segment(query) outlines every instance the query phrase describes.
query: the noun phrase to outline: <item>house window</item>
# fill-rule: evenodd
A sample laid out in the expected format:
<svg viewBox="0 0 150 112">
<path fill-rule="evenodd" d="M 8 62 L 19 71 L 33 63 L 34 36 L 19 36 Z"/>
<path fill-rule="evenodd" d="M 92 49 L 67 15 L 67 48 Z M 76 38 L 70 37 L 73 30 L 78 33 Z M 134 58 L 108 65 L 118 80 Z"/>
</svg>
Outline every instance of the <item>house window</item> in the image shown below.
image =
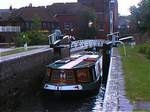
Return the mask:
<svg viewBox="0 0 150 112">
<path fill-rule="evenodd" d="M 55 29 L 55 24 L 53 23 L 51 23 L 51 28 L 54 29 Z"/>
<path fill-rule="evenodd" d="M 2 26 L 2 32 L 5 32 L 5 28 L 6 27 Z"/>
<path fill-rule="evenodd" d="M 51 28 L 54 29 L 59 29 L 59 27 L 58 23 L 51 23 Z"/>
<path fill-rule="evenodd" d="M 69 30 L 73 28 L 73 24 L 70 22 L 65 22 L 64 24 L 64 28 L 65 30 Z"/>
<path fill-rule="evenodd" d="M 100 31 L 104 31 L 104 24 L 103 23 L 99 23 L 98 26 L 98 30 Z"/>
<path fill-rule="evenodd" d="M 30 22 L 26 22 L 26 29 L 30 29 L 31 27 L 31 23 Z"/>
<path fill-rule="evenodd" d="M 5 42 L 5 37 L 0 35 L 0 42 L 3 43 Z"/>
<path fill-rule="evenodd" d="M 2 26 L 0 26 L 0 32 L 2 32 Z"/>
<path fill-rule="evenodd" d="M 95 13 L 97 14 L 97 25 L 98 23 L 97 27 L 99 31 L 104 31 L 104 12 L 99 12 Z"/>
<path fill-rule="evenodd" d="M 46 22 L 42 22 L 42 28 L 46 28 L 45 29 L 48 27 L 48 23 Z"/>
</svg>

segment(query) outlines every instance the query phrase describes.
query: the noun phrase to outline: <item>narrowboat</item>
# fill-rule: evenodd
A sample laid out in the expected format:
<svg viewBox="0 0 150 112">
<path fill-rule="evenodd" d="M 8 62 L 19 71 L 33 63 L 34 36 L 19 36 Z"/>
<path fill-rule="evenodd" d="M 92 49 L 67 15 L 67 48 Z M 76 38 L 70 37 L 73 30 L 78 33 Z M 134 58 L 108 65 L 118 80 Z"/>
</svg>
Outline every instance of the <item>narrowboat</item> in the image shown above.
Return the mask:
<svg viewBox="0 0 150 112">
<path fill-rule="evenodd" d="M 97 92 L 99 89 L 101 83 L 102 73 L 102 57 L 99 53 L 91 51 L 84 51 L 84 52 L 77 54 L 72 55 L 68 58 L 63 59 L 55 61 L 55 62 L 48 65 L 47 66 L 47 70 L 46 77 L 44 83 L 43 89 L 47 91 L 60 92 L 68 92 L 70 91 L 75 92 L 79 91 L 77 92 L 83 91 L 81 92 L 90 91 Z"/>
</svg>

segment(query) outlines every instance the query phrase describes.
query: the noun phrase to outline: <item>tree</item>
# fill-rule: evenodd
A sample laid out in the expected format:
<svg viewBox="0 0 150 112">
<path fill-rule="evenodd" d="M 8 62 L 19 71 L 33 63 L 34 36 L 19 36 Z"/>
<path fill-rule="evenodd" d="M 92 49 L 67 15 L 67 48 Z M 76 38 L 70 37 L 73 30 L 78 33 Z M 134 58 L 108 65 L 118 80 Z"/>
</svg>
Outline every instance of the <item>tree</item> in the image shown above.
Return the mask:
<svg viewBox="0 0 150 112">
<path fill-rule="evenodd" d="M 134 6 L 133 6 L 130 8 L 131 16 L 132 23 L 137 27 L 139 31 L 146 32 L 150 32 L 150 0 L 142 0 L 138 5 L 138 7 Z"/>
<path fill-rule="evenodd" d="M 96 29 L 94 24 L 96 20 L 96 15 L 94 11 L 90 9 L 86 10 L 82 10 L 79 14 L 79 23 L 78 21 L 79 27 L 79 32 L 78 37 L 81 38 L 92 38 L 96 36 Z"/>
<path fill-rule="evenodd" d="M 17 40 L 16 42 L 17 46 L 21 46 L 26 42 L 30 45 L 35 45 L 48 44 L 48 35 L 44 34 L 41 32 L 40 33 L 41 22 L 40 18 L 36 16 L 34 18 L 33 16 L 31 29 L 30 31 L 22 32 L 18 35 Z"/>
<path fill-rule="evenodd" d="M 42 33 L 36 30 L 32 30 L 27 32 L 30 40 L 31 40 L 29 44 L 32 45 L 37 45 L 48 44 L 48 35 Z"/>
<path fill-rule="evenodd" d="M 32 19 L 32 23 L 31 28 L 33 30 L 39 30 L 41 26 L 41 20 L 38 16 L 34 16 Z"/>
<path fill-rule="evenodd" d="M 21 46 L 25 44 L 25 43 L 29 43 L 28 44 L 32 41 L 29 39 L 29 36 L 27 32 L 23 32 L 19 33 L 16 39 L 16 44 L 17 46 Z"/>
</svg>

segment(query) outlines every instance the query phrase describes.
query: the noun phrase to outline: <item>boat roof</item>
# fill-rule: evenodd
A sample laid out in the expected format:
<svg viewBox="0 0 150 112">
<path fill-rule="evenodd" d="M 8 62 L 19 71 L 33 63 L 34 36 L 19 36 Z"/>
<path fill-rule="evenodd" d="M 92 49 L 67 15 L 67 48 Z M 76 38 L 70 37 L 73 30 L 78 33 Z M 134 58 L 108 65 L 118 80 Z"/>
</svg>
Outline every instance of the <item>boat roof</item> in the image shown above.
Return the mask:
<svg viewBox="0 0 150 112">
<path fill-rule="evenodd" d="M 101 57 L 97 52 L 83 52 L 85 53 L 81 53 L 72 55 L 68 58 L 63 59 L 55 61 L 55 62 L 48 65 L 48 67 L 52 68 L 53 69 L 72 69 L 83 68 L 90 67 L 95 64 L 97 60 Z"/>
</svg>

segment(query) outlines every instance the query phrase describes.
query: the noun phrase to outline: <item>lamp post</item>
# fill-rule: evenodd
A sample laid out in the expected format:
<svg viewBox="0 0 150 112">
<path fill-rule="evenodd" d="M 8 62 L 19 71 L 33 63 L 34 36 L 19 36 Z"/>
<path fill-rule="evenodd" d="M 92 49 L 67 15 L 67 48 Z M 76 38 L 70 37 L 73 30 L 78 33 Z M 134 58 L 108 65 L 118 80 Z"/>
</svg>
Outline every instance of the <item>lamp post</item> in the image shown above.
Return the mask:
<svg viewBox="0 0 150 112">
<path fill-rule="evenodd" d="M 116 37 L 117 36 L 113 33 L 114 31 L 114 8 L 115 0 L 110 0 L 109 3 L 109 8 L 110 22 L 110 30 L 111 40 L 113 44 L 114 45 L 115 45 Z"/>
<path fill-rule="evenodd" d="M 113 22 L 114 18 L 113 5 L 115 2 L 114 0 L 110 0 L 109 3 L 109 8 L 110 20 L 110 34 L 113 33 L 113 29 L 114 31 L 113 27 L 114 21 Z"/>
</svg>

